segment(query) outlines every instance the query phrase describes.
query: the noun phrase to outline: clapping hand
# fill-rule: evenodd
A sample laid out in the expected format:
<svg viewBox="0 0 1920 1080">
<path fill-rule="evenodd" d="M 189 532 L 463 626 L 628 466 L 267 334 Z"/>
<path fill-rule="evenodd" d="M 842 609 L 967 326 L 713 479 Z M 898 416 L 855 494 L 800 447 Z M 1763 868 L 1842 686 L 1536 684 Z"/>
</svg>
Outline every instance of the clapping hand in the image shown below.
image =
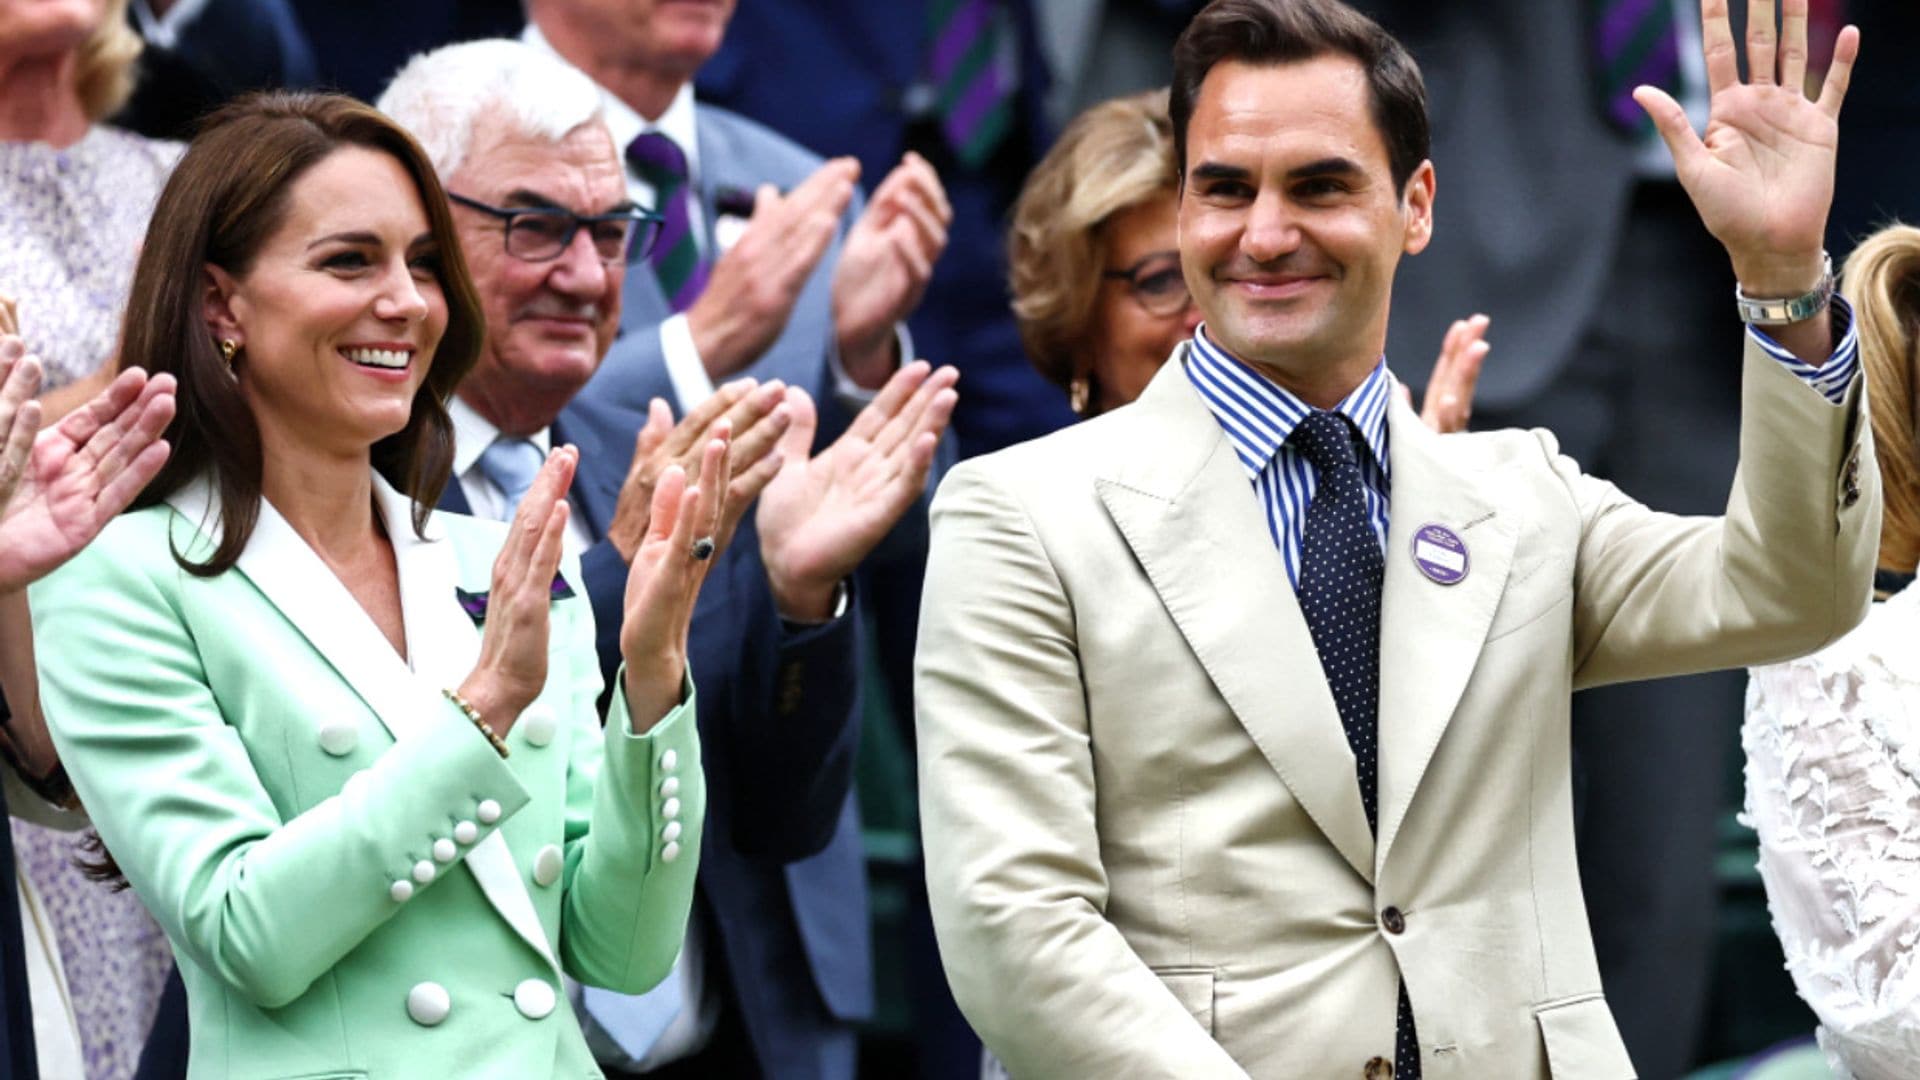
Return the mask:
<svg viewBox="0 0 1920 1080">
<path fill-rule="evenodd" d="M 814 406 L 804 391 L 790 388 L 787 400 L 795 415 L 780 448 L 785 462 L 761 496 L 756 515 L 768 577 L 780 615 L 790 619 L 815 622 L 829 618 L 834 586 L 851 573 L 922 493 L 937 443 L 957 403 L 957 370 L 916 361 L 899 370 L 838 440 L 815 456 L 808 457 L 817 422 Z"/>
<path fill-rule="evenodd" d="M 1491 349 L 1484 337 L 1490 322 L 1488 316 L 1477 314 L 1467 319 L 1453 321 L 1443 340 L 1441 350 L 1429 379 L 1419 412 L 1423 423 L 1437 433 L 1447 434 L 1466 430 L 1471 415 L 1472 401 L 1483 361 Z M 1396 394 L 1411 407 L 1411 392 L 1407 384 L 1395 382 Z"/>
<path fill-rule="evenodd" d="M 725 517 L 728 495 L 720 484 L 690 484 L 687 472 L 676 465 L 667 468 L 654 489 L 647 533 L 631 562 L 620 641 L 631 727 L 636 734 L 644 734 L 680 701 L 686 661 L 688 631 L 698 593 L 713 560 L 713 536 Z M 704 444 L 699 471 L 705 477 L 727 477 L 730 432 L 722 419 L 715 435 Z"/>
<path fill-rule="evenodd" d="M 1740 83 L 1727 0 L 1702 0 L 1703 43 L 1712 112 L 1704 138 L 1694 134 L 1679 103 L 1652 86 L 1637 88 L 1634 99 L 1648 112 L 1673 154 L 1677 175 L 1709 230 L 1727 248 L 1742 289 L 1752 297 L 1784 298 L 1807 292 L 1819 281 L 1825 224 L 1833 196 L 1839 114 L 1861 42 L 1856 27 L 1841 30 L 1819 99 L 1810 101 L 1803 90 L 1808 56 L 1808 0 L 1785 0 L 1783 30 L 1776 40 L 1774 0 L 1750 0 L 1747 42 L 1750 82 Z"/>
<path fill-rule="evenodd" d="M 558 571 L 570 507 L 565 497 L 577 465 L 578 451 L 569 445 L 552 451 L 517 508 L 506 539 L 494 563 L 479 657 L 459 693 L 503 739 L 521 712 L 538 696 L 547 681 L 553 577 Z"/>
<path fill-rule="evenodd" d="M 791 420 L 790 411 L 782 407 L 787 390 L 777 379 L 761 386 L 753 378 L 728 382 L 676 424 L 666 402 L 657 398 L 650 402 L 648 419 L 637 437 L 635 455 L 619 495 L 607 538 L 629 564 L 648 529 L 655 487 L 668 466 L 679 466 L 692 484 L 701 482 L 701 459 L 707 442 L 715 437 L 722 422 L 732 431 L 726 514 L 714 535 L 716 554 L 727 549 L 741 516 L 781 466 L 776 449 Z"/>
<path fill-rule="evenodd" d="M 39 405 L 29 399 L 39 386 L 41 367 L 16 336 L 0 335 L 0 433 L 0 497 L 5 499 L 0 516 L 0 593 L 17 590 L 50 572 L 77 553 L 152 480 L 166 460 L 170 448 L 160 437 L 174 415 L 175 382 L 169 375 L 150 378 L 139 368 L 122 372 L 104 391 L 45 431 L 39 431 Z"/>
<path fill-rule="evenodd" d="M 878 388 L 894 367 L 894 327 L 917 307 L 933 272 L 934 265 L 946 246 L 953 210 L 935 169 L 917 153 L 909 152 L 878 186 L 866 208 L 849 233 L 834 274 L 832 308 L 843 367 L 858 385 Z"/>
</svg>

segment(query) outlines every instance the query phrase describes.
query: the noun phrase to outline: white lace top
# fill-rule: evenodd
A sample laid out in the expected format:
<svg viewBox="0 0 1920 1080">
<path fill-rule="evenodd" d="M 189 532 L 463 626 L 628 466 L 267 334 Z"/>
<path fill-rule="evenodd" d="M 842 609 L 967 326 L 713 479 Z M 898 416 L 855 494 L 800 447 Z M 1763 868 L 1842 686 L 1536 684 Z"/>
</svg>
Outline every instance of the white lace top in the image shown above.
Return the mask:
<svg viewBox="0 0 1920 1080">
<path fill-rule="evenodd" d="M 157 196 L 183 150 L 180 144 L 153 140 L 97 124 L 80 141 L 63 150 L 41 143 L 0 142 L 0 291 L 17 301 L 21 335 L 46 366 L 43 389 L 52 389 L 92 373 L 114 356 L 123 312 L 136 260 Z"/>
<path fill-rule="evenodd" d="M 1799 993 L 1820 1020 L 1819 1038 L 1837 1077 L 1860 1080 L 1905 1080 L 1920 1074 L 1920 978 L 1913 951 L 1920 934 L 1920 585 L 1878 604 L 1855 631 L 1814 656 L 1752 670 L 1742 740 L 1746 755 L 1746 823 L 1758 831 L 1760 868 L 1773 920 Z"/>
</svg>

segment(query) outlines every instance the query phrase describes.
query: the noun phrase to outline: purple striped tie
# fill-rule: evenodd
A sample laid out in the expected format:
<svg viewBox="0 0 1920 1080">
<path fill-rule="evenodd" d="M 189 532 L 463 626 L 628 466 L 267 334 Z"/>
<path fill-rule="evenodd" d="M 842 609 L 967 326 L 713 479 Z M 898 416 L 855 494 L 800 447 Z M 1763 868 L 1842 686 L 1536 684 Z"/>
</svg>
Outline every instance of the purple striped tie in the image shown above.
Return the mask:
<svg viewBox="0 0 1920 1080">
<path fill-rule="evenodd" d="M 699 244 L 692 230 L 692 200 L 696 196 L 689 182 L 686 154 L 668 136 L 656 131 L 641 134 L 627 147 L 627 159 L 638 174 L 655 188 L 656 209 L 664 218 L 663 226 L 648 256 L 662 290 L 674 312 L 685 311 L 702 293 L 712 266 L 701 254 Z"/>
<path fill-rule="evenodd" d="M 1653 128 L 1650 120 L 1632 97 L 1633 88 L 1644 84 L 1675 92 L 1679 77 L 1679 36 L 1672 0 L 1595 0 L 1592 42 L 1596 89 L 1607 121 L 1623 132 L 1642 136 Z"/>
<path fill-rule="evenodd" d="M 1014 97 L 1019 87 L 1018 34 L 1003 0 L 934 0 L 928 7 L 930 46 L 925 77 L 935 93 L 935 109 L 943 134 L 960 163 L 975 169 L 990 159 L 1012 127 Z"/>
</svg>

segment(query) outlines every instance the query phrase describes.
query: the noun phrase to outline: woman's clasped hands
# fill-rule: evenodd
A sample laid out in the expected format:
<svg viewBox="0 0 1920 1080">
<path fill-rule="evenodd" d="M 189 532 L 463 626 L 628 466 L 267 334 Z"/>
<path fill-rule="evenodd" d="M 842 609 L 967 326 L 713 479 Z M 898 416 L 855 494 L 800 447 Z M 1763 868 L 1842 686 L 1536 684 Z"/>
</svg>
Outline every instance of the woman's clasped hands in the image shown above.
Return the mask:
<svg viewBox="0 0 1920 1080">
<path fill-rule="evenodd" d="M 681 702 L 689 626 L 695 601 L 707 571 L 726 504 L 725 486 L 690 484 L 683 468 L 673 465 L 660 475 L 653 489 L 649 525 L 631 560 L 620 640 L 625 667 L 624 686 L 633 733 L 643 734 Z M 553 581 L 559 570 L 570 507 L 565 497 L 578 465 L 578 448 L 564 445 L 551 453 L 517 508 L 508 536 L 495 561 L 479 658 L 459 692 L 503 739 L 513 722 L 547 683 Z M 730 428 L 723 420 L 704 449 L 698 475 L 726 477 L 729 469 Z"/>
</svg>

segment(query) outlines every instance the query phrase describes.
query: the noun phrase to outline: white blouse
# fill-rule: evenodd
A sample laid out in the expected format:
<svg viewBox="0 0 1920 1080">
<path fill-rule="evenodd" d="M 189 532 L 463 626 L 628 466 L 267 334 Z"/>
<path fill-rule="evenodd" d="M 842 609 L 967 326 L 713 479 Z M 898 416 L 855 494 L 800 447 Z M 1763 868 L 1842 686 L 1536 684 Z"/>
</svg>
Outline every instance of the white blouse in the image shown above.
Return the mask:
<svg viewBox="0 0 1920 1080">
<path fill-rule="evenodd" d="M 1752 669 L 1742 739 L 1746 757 L 1746 823 L 1759 833 L 1759 868 L 1795 987 L 1820 1020 L 1818 1036 L 1837 1078 L 1903 1080 L 1920 1073 L 1920 977 L 1913 950 L 1920 933 L 1920 585 L 1879 603 L 1855 631 L 1811 657 Z"/>
</svg>

